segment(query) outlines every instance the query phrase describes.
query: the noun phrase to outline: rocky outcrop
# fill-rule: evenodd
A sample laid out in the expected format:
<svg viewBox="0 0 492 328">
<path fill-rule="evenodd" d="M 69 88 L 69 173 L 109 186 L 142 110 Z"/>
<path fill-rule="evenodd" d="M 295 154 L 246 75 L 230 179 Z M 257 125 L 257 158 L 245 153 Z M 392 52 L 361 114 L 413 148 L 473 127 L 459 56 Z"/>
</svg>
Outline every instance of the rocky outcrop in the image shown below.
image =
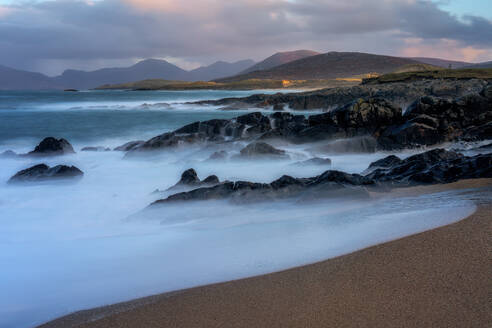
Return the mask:
<svg viewBox="0 0 492 328">
<path fill-rule="evenodd" d="M 276 148 L 266 143 L 262 142 L 253 142 L 245 147 L 240 151 L 239 158 L 248 159 L 289 159 L 289 155 L 286 155 L 285 151 Z"/>
<path fill-rule="evenodd" d="M 373 152 L 377 150 L 390 150 L 435 145 L 443 142 L 461 140 L 483 140 L 492 138 L 492 109 L 491 86 L 482 80 L 450 81 L 434 81 L 394 84 L 395 90 L 387 87 L 393 84 L 373 86 L 360 86 L 352 88 L 323 90 L 300 94 L 253 95 L 243 100 L 264 104 L 274 100 L 291 106 L 290 100 L 309 99 L 317 104 L 331 97 L 340 100 L 329 106 L 330 111 L 307 117 L 286 112 L 278 112 L 268 115 L 257 112 L 249 113 L 229 120 L 219 119 L 192 123 L 174 131 L 165 133 L 143 142 L 136 142 L 126 147 L 129 155 L 138 154 L 144 151 L 159 150 L 200 143 L 221 143 L 241 140 L 245 141 L 278 139 L 294 143 L 302 143 L 346 139 L 342 144 L 333 143 L 326 151 Z M 396 94 L 407 95 L 412 90 L 411 102 L 403 102 L 407 108 L 405 112 L 395 99 Z M 221 99 L 216 104 L 229 103 L 232 99 Z M 372 87 L 381 88 L 377 92 Z"/>
<path fill-rule="evenodd" d="M 223 150 L 219 150 L 221 151 L 217 151 L 213 153 L 212 153 L 208 159 L 208 161 L 215 161 L 226 160 L 228 156 L 227 152 Z"/>
<path fill-rule="evenodd" d="M 476 178 L 488 178 L 492 177 L 492 154 L 479 155 L 471 157 L 467 157 L 455 152 L 449 151 L 442 149 L 436 149 L 424 153 L 412 156 L 402 160 L 393 155 L 387 157 L 371 164 L 366 172 L 366 177 L 385 184 L 400 185 L 428 184 L 439 183 L 447 183 L 454 182 L 461 179 Z"/>
<path fill-rule="evenodd" d="M 331 197 L 335 196 L 340 197 L 350 195 L 353 197 L 368 197 L 368 193 L 366 187 L 375 185 L 375 181 L 356 174 L 349 174 L 337 171 L 328 171 L 316 177 L 299 179 L 285 175 L 278 179 L 270 183 L 258 183 L 243 181 L 232 182 L 228 181 L 209 187 L 198 188 L 193 190 L 172 195 L 165 199 L 159 200 L 153 203 L 153 205 L 162 204 L 179 201 L 231 199 L 238 202 L 266 201 L 285 198 L 300 197 L 304 200 L 311 200 L 326 197 Z"/>
<path fill-rule="evenodd" d="M 196 188 L 202 186 L 211 186 L 221 183 L 216 175 L 211 175 L 207 177 L 203 180 L 200 180 L 195 170 L 191 168 L 182 173 L 180 180 L 175 185 L 167 190 L 185 189 Z"/>
<path fill-rule="evenodd" d="M 101 152 L 110 151 L 111 149 L 107 147 L 101 146 L 87 146 L 89 147 L 84 147 L 80 150 L 82 151 L 99 152 Z"/>
<path fill-rule="evenodd" d="M 58 139 L 51 137 L 47 137 L 38 144 L 33 151 L 30 152 L 26 155 L 35 156 L 54 156 L 58 155 L 71 154 L 75 153 L 75 152 L 71 144 L 67 140 L 62 138 Z"/>
<path fill-rule="evenodd" d="M 372 163 L 362 175 L 329 170 L 318 176 L 309 178 L 296 178 L 285 175 L 270 183 L 258 183 L 243 181 L 232 182 L 228 181 L 209 187 L 201 187 L 185 192 L 178 193 L 157 201 L 151 205 L 182 201 L 220 199 L 229 199 L 240 202 L 265 201 L 287 198 L 296 198 L 304 200 L 310 200 L 327 197 L 355 197 L 368 196 L 368 188 L 383 188 L 387 186 L 399 187 L 411 185 L 443 183 L 450 183 L 460 179 L 479 178 L 492 178 L 492 154 L 481 154 L 476 156 L 468 157 L 458 153 L 441 149 L 436 149 L 409 157 L 403 160 L 393 155 L 387 157 Z"/>
<path fill-rule="evenodd" d="M 114 148 L 113 150 L 116 151 L 129 151 L 145 143 L 145 141 L 141 140 L 137 140 L 139 141 L 131 141 L 119 146 Z"/>
<path fill-rule="evenodd" d="M 314 166 L 330 166 L 331 164 L 331 160 L 328 158 L 323 158 L 316 157 L 306 160 L 297 162 L 292 164 L 292 165 L 301 166 L 309 165 Z"/>
<path fill-rule="evenodd" d="M 459 99 L 453 100 L 429 96 L 420 97 L 409 107 L 403 116 L 404 123 L 391 126 L 383 131 L 378 138 L 378 143 L 382 149 L 398 149 L 424 145 L 432 145 L 441 143 L 446 141 L 461 140 L 471 141 L 488 139 L 492 138 L 492 99 L 488 96 L 488 91 L 484 90 L 481 94 L 468 95 Z"/>
<path fill-rule="evenodd" d="M 7 150 L 1 153 L 0 154 L 0 158 L 14 158 L 18 156 L 18 154 L 11 150 Z"/>
<path fill-rule="evenodd" d="M 52 167 L 50 167 L 45 164 L 39 164 L 20 171 L 10 178 L 8 182 L 10 183 L 25 182 L 31 182 L 51 180 L 71 179 L 75 178 L 79 178 L 83 176 L 83 172 L 81 170 L 74 166 L 59 165 Z"/>
<path fill-rule="evenodd" d="M 311 110 L 316 109 L 325 110 L 329 110 L 347 105 L 357 99 L 374 97 L 383 98 L 392 103 L 405 107 L 424 95 L 439 97 L 449 99 L 457 99 L 468 95 L 481 93 L 484 88 L 488 83 L 487 81 L 478 79 L 458 80 L 448 80 L 428 79 L 430 80 L 417 81 L 409 83 L 401 82 L 384 84 L 366 85 L 360 85 L 347 88 L 333 88 L 300 93 L 280 94 L 269 95 L 261 94 L 251 96 L 243 98 L 228 98 L 217 100 L 210 100 L 197 102 L 194 104 L 199 104 L 220 106 L 244 104 L 244 108 L 258 107 L 259 108 L 279 106 L 287 106 L 291 109 L 298 110 Z M 488 88 L 486 92 L 491 92 Z"/>
</svg>

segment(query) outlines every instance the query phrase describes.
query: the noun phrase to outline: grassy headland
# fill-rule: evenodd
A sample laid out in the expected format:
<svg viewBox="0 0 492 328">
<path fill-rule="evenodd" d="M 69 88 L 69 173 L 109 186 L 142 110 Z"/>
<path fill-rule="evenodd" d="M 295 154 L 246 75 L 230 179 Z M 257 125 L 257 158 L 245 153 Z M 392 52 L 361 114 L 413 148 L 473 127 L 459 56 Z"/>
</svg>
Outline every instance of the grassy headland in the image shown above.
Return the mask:
<svg viewBox="0 0 492 328">
<path fill-rule="evenodd" d="M 468 68 L 464 69 L 438 69 L 422 71 L 397 72 L 386 74 L 376 77 L 371 77 L 363 80 L 362 84 L 379 83 L 406 82 L 427 79 L 469 79 L 473 78 L 486 79 L 492 79 L 492 68 L 486 68 L 482 69 L 478 68 Z"/>
<path fill-rule="evenodd" d="M 98 86 L 95 90 L 121 89 L 125 90 L 202 90 L 206 89 L 213 90 L 244 90 L 267 89 L 312 89 L 347 86 L 359 84 L 362 80 L 361 76 L 353 78 L 321 80 L 282 80 L 260 79 L 250 79 L 238 81 L 228 82 L 200 81 L 194 82 L 174 81 L 159 79 L 153 79 L 127 83 Z"/>
</svg>

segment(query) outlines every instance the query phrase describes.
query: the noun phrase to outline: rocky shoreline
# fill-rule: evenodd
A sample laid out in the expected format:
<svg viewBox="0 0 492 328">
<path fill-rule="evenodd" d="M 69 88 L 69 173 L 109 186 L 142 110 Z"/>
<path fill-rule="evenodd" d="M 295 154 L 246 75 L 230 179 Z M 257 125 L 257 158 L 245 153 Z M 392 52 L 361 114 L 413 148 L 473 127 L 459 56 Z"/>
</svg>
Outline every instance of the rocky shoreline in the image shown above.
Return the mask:
<svg viewBox="0 0 492 328">
<path fill-rule="evenodd" d="M 213 101 L 199 102 L 195 104 L 227 105 L 240 103 L 249 107 L 287 106 L 294 109 L 315 109 L 330 110 L 325 113 L 307 116 L 288 112 L 278 112 L 271 114 L 255 112 L 239 116 L 230 120 L 218 119 L 191 123 L 174 131 L 165 133 L 143 142 L 137 141 L 123 145 L 119 149 L 128 151 L 127 156 L 133 156 L 145 152 L 165 149 L 194 144 L 214 144 L 244 140 L 248 141 L 261 140 L 280 140 L 297 144 L 358 137 L 363 139 L 359 151 L 393 150 L 437 145 L 447 142 L 487 140 L 492 138 L 492 84 L 484 80 L 448 81 L 421 81 L 410 83 L 396 83 L 327 90 L 301 94 L 256 95 L 245 98 L 230 98 Z M 408 107 L 403 107 L 397 104 L 408 101 Z M 300 107 L 296 104 L 301 102 L 305 105 Z"/>
<path fill-rule="evenodd" d="M 372 163 L 362 174 L 351 174 L 333 170 L 329 170 L 317 176 L 308 178 L 296 178 L 285 175 L 270 183 L 258 183 L 246 181 L 229 181 L 219 182 L 217 177 L 204 179 L 210 181 L 206 187 L 198 180 L 188 184 L 196 187 L 195 189 L 174 194 L 154 202 L 151 207 L 174 202 L 206 200 L 228 199 L 237 202 L 272 201 L 280 199 L 292 198 L 297 201 L 309 201 L 329 197 L 368 197 L 371 190 L 379 190 L 390 187 L 404 187 L 428 184 L 449 183 L 464 179 L 492 178 L 492 153 L 467 157 L 462 154 L 442 149 L 435 149 L 403 159 L 392 155 Z M 184 172 L 181 180 L 178 185 L 182 184 L 183 180 L 191 171 L 196 178 L 196 172 L 192 169 Z"/>
<path fill-rule="evenodd" d="M 144 141 L 131 141 L 113 149 L 125 152 L 125 158 L 137 157 L 162 151 L 194 145 L 205 147 L 213 145 L 221 149 L 210 156 L 209 161 L 240 160 L 290 160 L 290 154 L 284 150 L 273 147 L 270 143 L 304 144 L 331 141 L 341 144 L 323 146 L 358 152 L 397 151 L 414 148 L 437 147 L 446 142 L 486 141 L 492 139 L 492 84 L 487 80 L 470 79 L 466 80 L 427 80 L 405 83 L 370 84 L 341 89 L 333 89 L 297 94 L 256 95 L 245 98 L 232 98 L 195 103 L 199 105 L 207 104 L 222 105 L 241 103 L 261 107 L 286 105 L 291 108 L 304 109 L 313 108 L 332 109 L 324 113 L 309 116 L 279 111 L 272 113 L 253 112 L 230 119 L 217 119 L 195 122 Z M 270 183 L 259 183 L 246 181 L 221 181 L 215 176 L 202 182 L 196 176 L 196 172 L 187 173 L 196 179 L 190 183 L 181 182 L 172 189 L 181 191 L 153 204 L 161 204 L 173 201 L 219 199 L 230 198 L 243 201 L 264 200 L 303 196 L 304 200 L 348 193 L 359 196 L 367 195 L 367 188 L 380 188 L 388 185 L 397 186 L 453 182 L 460 179 L 492 177 L 492 157 L 486 145 L 478 151 L 485 154 L 468 157 L 456 152 L 442 149 L 435 149 L 402 160 L 393 155 L 373 163 L 361 175 L 329 170 L 316 177 L 296 178 L 286 175 Z M 55 156 L 74 153 L 73 148 L 67 140 L 47 137 L 33 151 L 19 156 Z M 56 175 L 46 173 L 54 170 L 43 166 L 44 171 L 40 173 L 39 168 L 35 166 L 17 173 L 11 181 L 48 179 Z M 329 165 L 329 159 L 313 157 L 303 163 L 322 163 Z M 243 147 L 235 154 L 226 152 L 226 144 Z M 83 147 L 82 151 L 108 151 L 108 147 Z M 75 177 L 80 169 L 67 167 L 62 172 L 74 172 Z M 12 152 L 6 152 L 3 156 L 17 156 Z M 397 104 L 410 103 L 405 109 Z"/>
</svg>

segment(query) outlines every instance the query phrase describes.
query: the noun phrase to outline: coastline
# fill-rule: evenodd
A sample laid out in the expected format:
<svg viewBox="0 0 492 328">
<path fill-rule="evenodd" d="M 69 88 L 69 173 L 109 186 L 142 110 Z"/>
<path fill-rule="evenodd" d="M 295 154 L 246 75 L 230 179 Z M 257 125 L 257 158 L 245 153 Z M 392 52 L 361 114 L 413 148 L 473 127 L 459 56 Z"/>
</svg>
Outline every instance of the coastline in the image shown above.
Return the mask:
<svg viewBox="0 0 492 328">
<path fill-rule="evenodd" d="M 420 327 L 424 326 L 443 327 L 474 327 L 489 326 L 492 322 L 492 305 L 488 297 L 492 291 L 490 260 L 489 252 L 492 247 L 490 236 L 492 209 L 492 199 L 483 204 L 479 204 L 475 213 L 467 218 L 452 224 L 371 247 L 349 254 L 308 265 L 265 275 L 156 295 L 108 306 L 77 312 L 50 322 L 39 327 L 206 327 L 290 327 L 318 326 L 357 327 Z M 390 196 L 407 196 L 452 190 L 492 186 L 492 179 L 474 179 L 443 185 L 433 185 L 398 189 L 391 192 Z"/>
</svg>

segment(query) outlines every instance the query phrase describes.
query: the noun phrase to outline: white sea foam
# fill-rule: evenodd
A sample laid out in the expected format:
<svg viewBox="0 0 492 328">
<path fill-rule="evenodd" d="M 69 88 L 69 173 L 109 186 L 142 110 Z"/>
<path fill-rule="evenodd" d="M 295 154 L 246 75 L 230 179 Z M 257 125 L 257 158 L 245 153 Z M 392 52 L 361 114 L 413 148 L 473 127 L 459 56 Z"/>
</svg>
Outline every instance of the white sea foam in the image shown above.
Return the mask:
<svg viewBox="0 0 492 328">
<path fill-rule="evenodd" d="M 474 208 L 472 204 L 457 197 L 441 196 L 379 201 L 326 200 L 320 203 L 305 205 L 286 202 L 248 205 L 233 205 L 226 202 L 192 203 L 161 208 L 154 218 L 139 217 L 138 212 L 162 195 L 152 193 L 156 188 L 166 189 L 177 181 L 181 172 L 192 163 L 202 178 L 209 174 L 216 174 L 222 179 L 241 179 L 267 182 L 285 173 L 297 176 L 311 176 L 320 173 L 327 168 L 294 166 L 287 162 L 202 162 L 202 152 L 168 152 L 164 157 L 130 160 L 123 160 L 120 152 L 82 153 L 46 160 L 48 164 L 75 164 L 85 172 L 85 177 L 76 184 L 48 183 L 25 186 L 9 186 L 4 182 L 16 171 L 38 162 L 39 160 L 1 160 L 0 181 L 0 257 L 2 292 L 0 299 L 0 326 L 27 327 L 73 311 L 161 292 L 271 272 L 332 257 L 371 245 L 452 222 L 470 214 Z M 358 171 L 377 155 L 347 155 L 332 159 L 337 167 Z"/>
</svg>

